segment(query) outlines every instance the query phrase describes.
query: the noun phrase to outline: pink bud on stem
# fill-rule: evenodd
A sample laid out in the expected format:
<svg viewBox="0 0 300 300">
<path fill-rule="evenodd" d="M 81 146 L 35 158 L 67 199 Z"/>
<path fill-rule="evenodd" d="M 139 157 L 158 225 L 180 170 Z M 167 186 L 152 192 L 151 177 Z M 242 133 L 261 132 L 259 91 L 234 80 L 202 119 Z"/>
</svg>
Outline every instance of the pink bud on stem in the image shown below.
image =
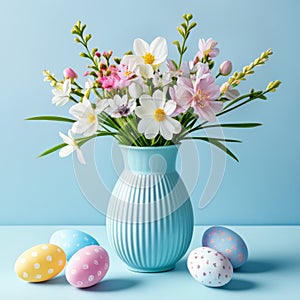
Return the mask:
<svg viewBox="0 0 300 300">
<path fill-rule="evenodd" d="M 226 76 L 230 74 L 232 70 L 232 65 L 231 61 L 227 60 L 225 61 L 220 65 L 219 72 L 221 75 Z"/>
<path fill-rule="evenodd" d="M 78 76 L 76 72 L 71 68 L 66 68 L 63 72 L 63 74 L 66 80 L 67 79 L 74 79 L 78 78 Z"/>
</svg>

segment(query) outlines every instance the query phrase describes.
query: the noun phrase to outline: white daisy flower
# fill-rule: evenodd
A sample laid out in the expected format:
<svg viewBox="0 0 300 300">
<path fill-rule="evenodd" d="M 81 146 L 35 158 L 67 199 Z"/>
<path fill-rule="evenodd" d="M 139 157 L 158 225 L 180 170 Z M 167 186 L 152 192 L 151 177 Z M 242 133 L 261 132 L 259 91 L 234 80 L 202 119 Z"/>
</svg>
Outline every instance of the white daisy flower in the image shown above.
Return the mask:
<svg viewBox="0 0 300 300">
<path fill-rule="evenodd" d="M 127 95 L 125 95 L 121 98 L 119 95 L 115 95 L 113 99 L 108 99 L 108 105 L 109 105 L 105 110 L 110 116 L 115 118 L 126 117 L 132 113 L 136 107 L 136 103 L 135 99 L 130 99 L 129 101 Z"/>
<path fill-rule="evenodd" d="M 63 85 L 59 84 L 56 87 L 56 89 L 53 89 L 52 92 L 54 95 L 54 97 L 52 99 L 52 103 L 56 105 L 57 106 L 62 106 L 66 104 L 69 100 L 69 98 L 71 90 L 71 81 L 72 80 L 68 79 L 64 81 Z"/>
<path fill-rule="evenodd" d="M 171 100 L 166 101 L 164 92 L 158 90 L 153 93 L 152 97 L 148 95 L 143 95 L 139 98 L 141 106 L 136 107 L 135 111 L 136 115 L 141 119 L 138 124 L 138 131 L 143 134 L 144 134 L 147 139 L 151 139 L 155 137 L 160 133 L 165 140 L 171 140 L 174 134 L 178 134 L 181 130 L 181 126 L 180 122 L 169 116 L 176 110 L 176 105 L 175 101 Z"/>
<path fill-rule="evenodd" d="M 74 123 L 73 122 L 72 131 L 74 133 L 79 134 L 83 134 L 83 136 L 90 136 L 94 134 L 95 134 L 98 129 L 98 121 L 97 114 L 100 113 L 101 109 L 100 110 L 98 106 L 96 109 L 93 108 L 91 103 L 88 99 L 84 98 L 82 102 L 76 104 L 70 108 L 69 113 L 71 114 L 79 120 Z M 104 108 L 106 107 L 102 107 L 102 111 Z"/>
<path fill-rule="evenodd" d="M 143 77 L 149 78 L 153 78 L 153 71 L 157 69 L 166 59 L 168 54 L 167 43 L 165 38 L 158 37 L 152 41 L 150 45 L 143 40 L 139 38 L 134 40 L 133 48 L 136 55 L 127 55 L 122 59 L 121 63 L 128 66 L 128 69 L 132 72 Z"/>
<path fill-rule="evenodd" d="M 60 136 L 67 145 L 62 148 L 59 153 L 60 158 L 61 157 L 65 157 L 69 155 L 73 152 L 76 151 L 77 157 L 79 161 L 81 164 L 85 164 L 86 163 L 81 149 L 79 147 L 72 135 L 71 132 L 71 130 L 68 131 L 68 136 L 67 136 L 60 132 L 59 133 Z"/>
<path fill-rule="evenodd" d="M 149 65 L 150 65 L 154 68 L 158 67 L 160 65 L 166 60 L 168 53 L 166 38 L 158 37 L 152 41 L 150 45 L 148 43 L 143 40 L 139 38 L 134 40 L 134 44 L 133 47 L 135 54 L 139 57 L 143 58 L 144 64 Z"/>
</svg>

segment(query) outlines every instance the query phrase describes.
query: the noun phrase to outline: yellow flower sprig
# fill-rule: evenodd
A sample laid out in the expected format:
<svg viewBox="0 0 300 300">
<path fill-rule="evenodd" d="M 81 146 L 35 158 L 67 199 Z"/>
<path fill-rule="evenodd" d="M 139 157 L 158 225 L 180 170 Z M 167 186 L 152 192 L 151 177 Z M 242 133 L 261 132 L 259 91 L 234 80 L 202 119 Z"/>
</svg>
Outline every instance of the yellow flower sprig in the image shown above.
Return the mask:
<svg viewBox="0 0 300 300">
<path fill-rule="evenodd" d="M 44 77 L 44 81 L 47 82 L 49 81 L 51 86 L 56 86 L 58 82 L 54 74 L 51 74 L 49 70 L 44 70 L 43 73 Z"/>
<path fill-rule="evenodd" d="M 254 73 L 254 69 L 256 66 L 263 65 L 269 58 L 269 56 L 273 54 L 272 50 L 270 49 L 269 49 L 264 52 L 249 65 L 244 67 L 242 71 L 240 72 L 236 71 L 228 80 L 227 82 L 232 86 L 234 87 L 238 85 L 242 80 L 246 80 L 246 76 L 248 76 Z"/>
</svg>

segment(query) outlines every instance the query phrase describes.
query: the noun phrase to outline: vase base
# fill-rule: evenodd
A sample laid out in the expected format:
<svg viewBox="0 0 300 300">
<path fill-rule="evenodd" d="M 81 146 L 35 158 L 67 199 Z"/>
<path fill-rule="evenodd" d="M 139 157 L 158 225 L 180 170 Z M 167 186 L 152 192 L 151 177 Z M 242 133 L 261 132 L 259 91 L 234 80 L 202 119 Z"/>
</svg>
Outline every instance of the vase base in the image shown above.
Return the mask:
<svg viewBox="0 0 300 300">
<path fill-rule="evenodd" d="M 173 270 L 175 267 L 175 265 L 173 264 L 168 266 L 156 268 L 140 268 L 128 267 L 129 270 L 134 272 L 141 273 L 154 273 L 167 272 Z"/>
</svg>

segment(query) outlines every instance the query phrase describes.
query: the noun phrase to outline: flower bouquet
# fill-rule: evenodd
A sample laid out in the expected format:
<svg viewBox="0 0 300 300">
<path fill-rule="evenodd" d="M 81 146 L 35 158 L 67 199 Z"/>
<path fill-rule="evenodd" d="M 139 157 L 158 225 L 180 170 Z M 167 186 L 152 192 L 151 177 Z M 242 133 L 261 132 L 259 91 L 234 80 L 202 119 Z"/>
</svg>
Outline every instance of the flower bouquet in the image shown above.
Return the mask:
<svg viewBox="0 0 300 300">
<path fill-rule="evenodd" d="M 49 81 L 54 88 L 52 102 L 57 106 L 72 105 L 68 111 L 74 118 L 67 118 L 59 116 L 43 116 L 28 118 L 30 120 L 43 120 L 69 122 L 73 124 L 67 135 L 58 133 L 64 142 L 40 154 L 44 156 L 59 149 L 59 157 L 65 157 L 75 151 L 80 162 L 86 163 L 80 147 L 91 139 L 102 136 L 112 136 L 122 145 L 138 147 L 150 147 L 165 146 L 177 144 L 187 139 L 195 139 L 204 141 L 215 145 L 236 160 L 239 159 L 225 146 L 225 142 L 240 142 L 236 140 L 194 134 L 211 127 L 230 128 L 247 128 L 259 126 L 259 123 L 217 123 L 217 118 L 251 102 L 256 99 L 266 100 L 266 94 L 275 91 L 280 84 L 279 80 L 270 82 L 264 90 L 251 89 L 249 93 L 241 95 L 237 89 L 238 85 L 254 72 L 254 68 L 264 64 L 272 53 L 271 48 L 264 52 L 251 63 L 240 71 L 235 71 L 231 77 L 226 78 L 232 71 L 232 63 L 228 60 L 224 61 L 216 71 L 214 59 L 220 52 L 216 42 L 212 38 L 199 40 L 199 50 L 190 61 L 184 61 L 184 55 L 187 49 L 187 41 L 191 31 L 196 25 L 191 14 L 184 14 L 183 23 L 177 28 L 182 40 L 172 42 L 177 47 L 179 55 L 178 61 L 168 58 L 168 48 L 166 39 L 162 37 L 155 38 L 150 44 L 140 38 L 134 39 L 133 50 L 120 57 L 113 57 L 113 51 L 99 52 L 97 48 L 90 49 L 89 44 L 92 34 L 85 34 L 86 25 L 78 21 L 71 31 L 75 38 L 75 42 L 81 44 L 85 50 L 79 55 L 88 60 L 89 64 L 87 70 L 84 74 L 85 81 L 84 85 L 78 82 L 78 75 L 71 67 L 63 71 L 64 79 L 57 79 L 55 75 L 48 71 L 44 71 L 45 81 Z"/>
<path fill-rule="evenodd" d="M 72 29 L 76 42 L 82 45 L 84 49 L 80 56 L 89 60 L 89 65 L 84 75 L 86 79 L 84 85 L 79 82 L 77 73 L 71 68 L 64 69 L 64 79 L 58 80 L 50 71 L 44 71 L 45 79 L 54 87 L 52 103 L 58 106 L 72 104 L 69 111 L 73 118 L 57 116 L 41 116 L 28 119 L 70 122 L 72 126 L 67 135 L 59 133 L 64 142 L 40 154 L 44 156 L 59 149 L 59 157 L 65 157 L 75 151 L 80 162 L 86 164 L 80 147 L 93 138 L 104 136 L 112 136 L 118 141 L 125 162 L 124 168 L 113 189 L 106 213 L 106 227 L 109 240 L 118 255 L 128 266 L 132 270 L 140 272 L 159 272 L 173 269 L 176 263 L 187 252 L 193 233 L 193 211 L 189 194 L 180 176 L 175 169 L 179 143 L 188 139 L 201 140 L 212 144 L 224 151 L 234 159 L 238 160 L 224 143 L 240 141 L 220 137 L 195 134 L 210 128 L 249 128 L 262 125 L 258 123 L 218 123 L 218 117 L 228 113 L 257 99 L 265 100 L 267 93 L 274 92 L 280 84 L 279 80 L 270 82 L 264 91 L 251 89 L 249 93 L 241 95 L 236 87 L 248 76 L 254 73 L 254 68 L 265 63 L 272 53 L 270 49 L 264 52 L 249 65 L 225 79 L 232 72 L 232 62 L 226 59 L 214 72 L 214 59 L 219 53 L 216 42 L 212 38 L 199 40 L 199 48 L 192 61 L 184 61 L 184 55 L 187 49 L 187 40 L 192 30 L 196 25 L 191 14 L 185 14 L 183 23 L 177 28 L 182 40 L 173 42 L 179 53 L 179 60 L 168 59 L 168 50 L 166 38 L 156 37 L 150 44 L 139 38 L 134 40 L 133 51 L 128 52 L 122 57 L 112 57 L 112 51 L 99 52 L 97 48 L 90 49 L 89 44 L 92 35 L 84 33 L 86 26 L 79 21 Z"/>
</svg>

